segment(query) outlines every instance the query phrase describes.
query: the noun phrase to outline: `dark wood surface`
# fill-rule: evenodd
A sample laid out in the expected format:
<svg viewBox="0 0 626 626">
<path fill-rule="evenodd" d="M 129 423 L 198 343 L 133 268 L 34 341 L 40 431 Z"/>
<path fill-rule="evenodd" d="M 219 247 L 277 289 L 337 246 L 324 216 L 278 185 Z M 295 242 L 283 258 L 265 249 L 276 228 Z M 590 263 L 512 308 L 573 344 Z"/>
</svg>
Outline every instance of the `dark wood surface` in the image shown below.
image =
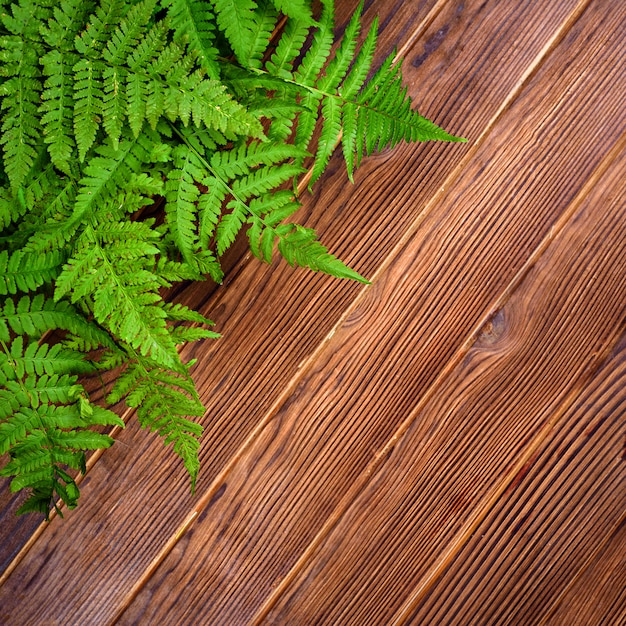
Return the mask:
<svg viewBox="0 0 626 626">
<path fill-rule="evenodd" d="M 525 2 L 429 0 L 367 3 L 366 22 L 379 12 L 383 28 L 380 58 L 398 46 L 408 87 L 423 113 L 469 141 L 466 145 L 403 145 L 368 159 L 349 186 L 338 154 L 299 215 L 335 253 L 373 281 L 369 288 L 289 268 L 282 262 L 263 267 L 243 253 L 232 257 L 227 285 L 218 289 L 193 284 L 172 294 L 215 320 L 223 339 L 185 347 L 183 356 L 199 358 L 194 374 L 207 408 L 197 496 L 191 497 L 182 467 L 155 437 L 139 429 L 132 417 L 115 445 L 93 461 L 82 483 L 80 507 L 47 525 L 11 519 L 16 504 L 3 494 L 0 607 L 1 624 L 420 624 L 623 624 L 626 617 L 624 565 L 626 500 L 626 126 L 625 99 L 626 6 L 618 0 L 537 0 Z M 339 21 L 344 24 L 355 3 L 338 3 Z"/>
</svg>

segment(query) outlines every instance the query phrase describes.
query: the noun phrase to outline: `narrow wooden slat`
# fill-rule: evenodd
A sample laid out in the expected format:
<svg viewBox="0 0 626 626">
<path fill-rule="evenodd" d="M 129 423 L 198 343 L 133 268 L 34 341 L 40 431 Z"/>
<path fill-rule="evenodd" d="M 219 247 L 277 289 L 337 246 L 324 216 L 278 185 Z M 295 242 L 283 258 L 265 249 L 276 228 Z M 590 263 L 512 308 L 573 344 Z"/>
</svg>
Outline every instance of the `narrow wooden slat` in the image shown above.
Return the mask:
<svg viewBox="0 0 626 626">
<path fill-rule="evenodd" d="M 294 563 L 355 479 L 410 411 L 440 370 L 522 265 L 529 251 L 545 236 L 591 170 L 579 169 L 581 154 L 593 155 L 593 161 L 608 148 L 604 126 L 594 126 L 594 95 L 602 93 L 603 106 L 614 111 L 617 129 L 624 130 L 624 120 L 618 113 L 620 86 L 612 72 L 620 49 L 612 20 L 620 16 L 595 11 L 566 39 L 494 132 L 497 140 L 480 150 L 448 200 L 422 223 L 422 228 L 349 318 L 262 435 L 242 457 L 193 528 L 193 535 L 184 537 L 124 617 L 123 624 L 138 619 L 157 621 L 180 605 L 180 619 L 210 623 L 243 623 Z M 527 180 L 529 171 L 535 176 L 520 193 L 519 180 Z M 579 81 L 580 71 L 593 66 L 585 81 Z M 534 138 L 533 128 L 548 129 Z M 594 144 L 594 137 L 603 132 L 603 141 Z M 536 162 L 550 164 L 536 169 Z"/>
<path fill-rule="evenodd" d="M 626 621 L 626 518 L 615 531 L 603 548 L 561 599 L 555 610 L 545 623 L 551 626 L 569 626 L 573 624 L 585 624 L 585 626 L 622 626 Z"/>
<path fill-rule="evenodd" d="M 549 615 L 555 603 L 598 551 L 626 513 L 626 465 L 623 461 L 623 447 L 626 431 L 626 336 L 598 373 L 505 493 L 437 583 L 418 605 L 408 620 L 410 624 L 539 624 Z M 587 618 L 561 622 L 565 624 L 612 624 L 590 608 L 594 597 L 612 593 L 600 583 L 617 585 L 612 600 L 621 594 L 617 561 L 605 574 L 601 572 L 602 565 L 611 560 L 604 549 L 594 568 L 584 575 L 588 596 L 579 605 L 587 607 Z M 615 547 L 620 538 L 608 542 Z M 602 210 L 599 202 L 592 210 Z M 626 213 L 626 205 L 616 209 Z"/>
<path fill-rule="evenodd" d="M 578 396 L 623 330 L 626 282 L 626 191 L 623 184 L 626 149 L 563 231 L 559 235 L 459 365 L 421 410 L 404 435 L 400 436 L 372 480 L 310 558 L 290 588 L 285 591 L 263 621 L 281 624 L 320 623 L 328 624 L 404 624 L 419 600 L 427 593 L 441 571 L 473 534 L 480 533 L 480 522 L 524 468 Z M 456 606 L 433 619 L 416 619 L 414 623 L 534 624 L 532 612 L 514 615 L 477 616 L 476 621 L 462 606 Z M 538 590 L 549 586 L 550 560 L 535 569 Z M 614 522 L 625 500 L 623 491 L 607 507 Z M 491 606 L 491 595 L 486 593 L 475 609 Z M 616 487 L 624 477 L 619 467 L 611 477 Z M 517 595 L 509 589 L 508 602 L 515 602 Z M 498 584 L 487 577 L 485 587 Z M 455 592 L 464 596 L 462 585 Z"/>
</svg>

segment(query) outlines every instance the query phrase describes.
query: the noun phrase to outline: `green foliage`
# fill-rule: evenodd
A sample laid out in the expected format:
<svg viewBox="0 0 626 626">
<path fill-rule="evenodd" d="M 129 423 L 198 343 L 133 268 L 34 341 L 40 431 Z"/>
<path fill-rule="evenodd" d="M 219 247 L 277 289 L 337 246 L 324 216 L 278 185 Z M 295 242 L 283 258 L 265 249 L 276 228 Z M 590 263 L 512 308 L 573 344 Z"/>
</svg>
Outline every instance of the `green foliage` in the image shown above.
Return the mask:
<svg viewBox="0 0 626 626">
<path fill-rule="evenodd" d="M 113 412 L 90 403 L 79 377 L 98 370 L 116 369 L 116 378 L 107 400 L 134 408 L 141 425 L 159 433 L 181 458 L 195 486 L 202 425 L 189 419 L 205 414 L 187 364 L 179 356 L 178 345 L 218 337 L 207 318 L 181 305 L 163 302 L 162 289 L 184 280 L 223 279 L 220 258 L 243 231 L 255 256 L 269 263 L 276 250 L 290 264 L 357 281 L 368 282 L 330 253 L 312 229 L 287 221 L 300 207 L 297 189 L 307 175 L 311 186 L 320 178 L 337 146 L 341 144 L 350 180 L 363 156 L 405 141 L 458 140 L 414 111 L 392 55 L 374 72 L 377 22 L 361 37 L 360 6 L 340 40 L 336 41 L 333 0 L 322 0 L 319 16 L 310 0 L 3 0 L 0 12 L 0 299 L 0 452 L 7 460 L 0 475 L 12 477 L 11 490 L 28 489 L 30 495 L 20 512 L 75 506 L 78 498 L 77 473 L 85 471 L 85 451 L 109 447 L 113 441 L 106 428 L 124 425 Z"/>
</svg>

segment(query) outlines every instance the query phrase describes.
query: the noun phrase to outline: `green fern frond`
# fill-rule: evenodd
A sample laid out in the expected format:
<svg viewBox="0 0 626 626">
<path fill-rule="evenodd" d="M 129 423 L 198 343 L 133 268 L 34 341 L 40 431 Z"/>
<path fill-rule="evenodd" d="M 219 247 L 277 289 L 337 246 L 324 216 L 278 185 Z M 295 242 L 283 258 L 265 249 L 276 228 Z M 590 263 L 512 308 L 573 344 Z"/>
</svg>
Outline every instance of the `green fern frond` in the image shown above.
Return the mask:
<svg viewBox="0 0 626 626">
<path fill-rule="evenodd" d="M 198 59 L 201 66 L 211 79 L 218 79 L 220 74 L 219 67 L 217 60 L 219 53 L 214 44 L 215 36 L 214 16 L 207 4 L 201 0 L 166 0 L 161 3 L 168 7 L 168 15 L 175 33 L 176 41 L 180 43 L 185 43 Z"/>
<path fill-rule="evenodd" d="M 305 0 L 271 0 L 278 11 L 293 19 L 299 20 L 311 25 L 313 24 L 312 13 L 310 3 Z"/>
<path fill-rule="evenodd" d="M 334 42 L 334 3 L 328 0 L 323 0 L 322 5 L 322 12 L 317 29 L 316 29 L 311 46 L 305 55 L 302 62 L 295 73 L 294 80 L 300 84 L 312 86 L 314 85 L 330 55 L 331 49 Z"/>
<path fill-rule="evenodd" d="M 222 255 L 233 243 L 237 235 L 242 228 L 247 218 L 249 210 L 245 202 L 235 200 L 230 202 L 227 206 L 231 211 L 223 215 L 217 226 L 216 233 L 216 244 L 218 255 Z"/>
<path fill-rule="evenodd" d="M 107 399 L 110 403 L 117 403 L 123 398 L 130 407 L 137 408 L 137 414 L 141 425 L 154 431 L 164 438 L 166 444 L 172 443 L 175 451 L 181 458 L 191 478 L 193 491 L 199 470 L 198 452 L 199 448 L 199 439 L 202 433 L 202 426 L 186 418 L 199 417 L 204 414 L 204 408 L 199 399 L 192 380 L 187 373 L 174 374 L 145 359 L 140 358 L 128 365 L 126 370 L 117 379 L 112 392 Z"/>
<path fill-rule="evenodd" d="M 112 33 L 120 21 L 120 17 L 124 16 L 125 10 L 125 4 L 124 0 L 107 0 L 100 3 L 100 5 L 90 17 L 89 22 L 82 31 L 75 39 L 75 47 L 78 52 L 85 57 L 91 56 L 95 53 L 103 48 L 110 39 Z"/>
<path fill-rule="evenodd" d="M 50 50 L 41 60 L 43 68 L 43 73 L 46 77 L 40 110 L 43 114 L 41 121 L 44 131 L 44 140 L 48 147 L 50 157 L 55 166 L 65 173 L 70 175 L 71 171 L 70 162 L 75 145 L 73 129 L 73 89 L 72 68 L 77 62 L 76 56 L 68 52 L 63 53 L 58 50 Z"/>
<path fill-rule="evenodd" d="M 103 125 L 106 132 L 112 143 L 114 150 L 118 149 L 124 121 L 127 105 L 125 89 L 126 73 L 121 67 L 105 67 L 102 76 L 103 89 L 102 94 L 102 113 Z"/>
<path fill-rule="evenodd" d="M 50 252 L 43 255 L 26 252 L 19 249 L 9 256 L 8 250 L 0 251 L 0 295 L 15 294 L 21 292 L 34 291 L 42 285 L 51 282 L 58 274 L 65 259 L 65 251 Z"/>
<path fill-rule="evenodd" d="M 95 7 L 94 3 L 90 1 L 80 0 L 61 0 L 53 9 L 52 17 L 40 28 L 40 32 L 43 39 L 48 45 L 56 49 L 65 53 L 74 51 L 74 41 L 84 26 L 88 17 L 93 11 Z"/>
<path fill-rule="evenodd" d="M 250 174 L 251 170 L 260 165 L 272 166 L 287 160 L 301 158 L 309 154 L 292 145 L 282 143 L 260 142 L 255 141 L 248 144 L 242 144 L 237 148 L 230 150 L 218 151 L 214 153 L 211 159 L 211 166 L 222 179 L 229 181 Z"/>
<path fill-rule="evenodd" d="M 11 224 L 18 221 L 29 209 L 24 191 L 23 189 L 18 190 L 18 194 L 14 195 L 9 188 L 3 186 L 0 190 L 0 231 L 5 229 Z"/>
<path fill-rule="evenodd" d="M 86 299 L 92 302 L 92 308 L 95 319 L 117 337 L 145 356 L 150 355 L 156 362 L 174 370 L 180 369 L 180 361 L 166 324 L 166 314 L 160 305 L 161 299 L 158 293 L 159 279 L 148 269 L 154 262 L 150 259 L 160 251 L 152 241 L 135 232 L 135 237 L 121 240 L 107 232 L 107 226 L 105 222 L 97 228 L 88 227 L 83 234 L 76 252 L 64 267 L 56 282 L 55 297 L 56 301 L 68 294 L 73 302 Z"/>
<path fill-rule="evenodd" d="M 211 0 L 214 7 L 218 27 L 223 32 L 231 46 L 234 53 L 240 63 L 245 63 L 245 59 L 249 57 L 251 45 L 254 40 L 255 26 L 255 10 L 257 6 L 253 0 Z"/>
<path fill-rule="evenodd" d="M 38 338 L 50 330 L 58 329 L 67 331 L 72 334 L 83 339 L 87 350 L 94 349 L 100 346 L 112 346 L 113 344 L 108 334 L 90 322 L 73 307 L 65 301 L 56 302 L 40 293 L 31 298 L 23 295 L 16 304 L 12 298 L 6 298 L 0 309 L 0 341 L 10 342 L 10 330 L 19 335 L 27 335 L 33 338 Z"/>
<path fill-rule="evenodd" d="M 266 64 L 266 68 L 269 73 L 274 76 L 289 80 L 292 80 L 292 69 L 293 63 L 299 54 L 305 42 L 309 31 L 310 21 L 299 19 L 289 19 L 278 44 L 270 59 Z"/>
<path fill-rule="evenodd" d="M 16 193 L 24 182 L 35 161 L 41 141 L 41 127 L 37 112 L 41 97 L 42 88 L 36 48 L 30 47 L 22 39 L 5 37 L 0 42 L 2 46 L 0 60 L 6 64 L 0 74 L 10 77 L 0 84 L 0 96 L 2 100 L 0 104 L 3 120 L 1 128 L 2 136 L 0 140 L 4 153 L 4 169 L 10 181 L 12 190 Z M 18 66 L 12 71 L 12 62 Z"/>
<path fill-rule="evenodd" d="M 255 21 L 249 45 L 240 60 L 243 66 L 247 67 L 260 69 L 263 64 L 263 57 L 270 43 L 271 38 L 277 22 L 277 15 L 276 11 L 270 2 L 266 0 L 258 0 L 258 8 L 255 14 Z"/>
<path fill-rule="evenodd" d="M 85 159 L 87 152 L 94 143 L 99 125 L 99 120 L 102 113 L 103 103 L 102 78 L 103 63 L 83 57 L 72 67 L 75 73 L 74 92 L 74 132 L 81 162 Z"/>
<path fill-rule="evenodd" d="M 84 169 L 84 174 L 80 181 L 72 216 L 70 222 L 79 223 L 90 215 L 94 215 L 109 202 L 120 199 L 120 180 L 128 181 L 133 173 L 140 165 L 150 162 L 150 153 L 152 148 L 151 135 L 146 133 L 136 138 L 123 138 L 117 150 L 107 145 L 98 146 L 97 152 L 98 156 L 91 158 L 88 165 Z"/>
<path fill-rule="evenodd" d="M 166 187 L 166 221 L 170 234 L 187 263 L 193 263 L 192 259 L 198 243 L 198 239 L 196 230 L 197 204 L 200 194 L 196 181 L 203 181 L 206 177 L 207 173 L 196 153 L 185 146 L 180 146 L 173 155 L 174 164 L 177 169 L 170 170 Z"/>
<path fill-rule="evenodd" d="M 317 86 L 320 91 L 327 92 L 333 92 L 339 85 L 345 77 L 349 67 L 354 58 L 357 45 L 357 38 L 361 30 L 360 18 L 363 8 L 364 0 L 362 0 L 352 17 L 342 38 L 341 43 L 334 57 L 327 67 L 324 76 L 318 80 Z"/>
<path fill-rule="evenodd" d="M 0 454 L 9 453 L 9 459 L 0 471 L 1 476 L 12 477 L 11 490 L 30 489 L 31 495 L 20 511 L 38 511 L 47 516 L 51 507 L 58 508 L 57 497 L 70 508 L 75 507 L 79 493 L 74 480 L 63 467 L 85 472 L 85 450 L 107 448 L 113 441 L 111 437 L 88 430 L 93 425 L 112 425 L 123 426 L 123 422 L 113 413 L 100 407 L 94 407 L 86 400 L 82 386 L 77 383 L 77 373 L 89 371 L 91 367 L 84 360 L 84 355 L 58 345 L 52 347 L 30 343 L 24 351 L 22 336 L 17 336 L 9 347 L 3 338 L 0 354 Z"/>
<path fill-rule="evenodd" d="M 309 189 L 317 181 L 327 166 L 330 158 L 335 149 L 340 137 L 342 129 L 341 124 L 342 102 L 335 98 L 331 97 L 325 99 L 322 106 L 322 112 L 324 119 L 324 124 L 320 136 L 314 164 L 309 184 Z"/>
<path fill-rule="evenodd" d="M 116 66 L 123 62 L 134 50 L 138 43 L 142 40 L 145 28 L 151 18 L 158 0 L 143 0 L 133 5 L 114 31 L 110 35 L 102 56 L 105 62 L 110 66 Z"/>
<path fill-rule="evenodd" d="M 257 256 L 263 260 L 271 259 L 271 251 L 276 240 L 278 240 L 278 249 L 282 257 L 292 266 L 308 268 L 313 271 L 319 271 L 336 277 L 354 280 L 367 284 L 368 281 L 337 258 L 328 252 L 327 248 L 320 243 L 314 230 L 295 224 L 282 224 L 274 228 L 268 227 L 264 229 L 257 223 L 255 233 L 260 239 L 255 246 Z"/>
<path fill-rule="evenodd" d="M 60 344 L 50 345 L 46 343 L 31 342 L 24 346 L 23 336 L 19 335 L 11 342 L 9 354 L 0 351 L 0 384 L 4 385 L 7 381 L 22 378 L 26 375 L 44 375 L 84 374 L 94 371 L 94 366 L 85 360 L 84 354 Z"/>
<path fill-rule="evenodd" d="M 275 166 L 267 166 L 256 169 L 250 174 L 237 179 L 232 186 L 232 190 L 237 198 L 245 200 L 253 196 L 259 196 L 273 189 L 278 187 L 283 183 L 302 173 L 303 169 L 298 165 L 287 163 Z"/>
</svg>

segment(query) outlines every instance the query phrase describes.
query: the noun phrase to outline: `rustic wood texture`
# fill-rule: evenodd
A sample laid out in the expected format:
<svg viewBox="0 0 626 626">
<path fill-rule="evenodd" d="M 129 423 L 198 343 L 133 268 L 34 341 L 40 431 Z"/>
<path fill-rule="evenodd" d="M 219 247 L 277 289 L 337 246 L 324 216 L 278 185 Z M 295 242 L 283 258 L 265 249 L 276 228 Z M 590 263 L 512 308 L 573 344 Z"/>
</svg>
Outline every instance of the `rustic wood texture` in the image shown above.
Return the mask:
<svg viewBox="0 0 626 626">
<path fill-rule="evenodd" d="M 388 453 L 362 492 L 307 561 L 288 590 L 281 593 L 267 619 L 268 623 L 310 623 L 321 617 L 325 623 L 404 623 L 414 603 L 430 591 L 429 585 L 472 533 L 481 537 L 486 531 L 477 523 L 497 498 L 507 501 L 506 487 L 526 468 L 540 442 L 562 422 L 561 414 L 575 399 L 622 330 L 626 307 L 625 297 L 626 227 L 626 192 L 623 183 L 626 149 L 594 192 L 571 219 L 494 320 L 487 325 L 467 355 L 424 406 L 415 413 L 407 430 L 390 443 Z M 455 603 L 453 609 L 438 615 L 419 616 L 415 623 L 520 623 L 532 623 L 536 616 L 532 610 L 509 616 L 493 588 L 506 577 L 495 567 L 489 571 L 496 581 L 479 576 L 484 598 L 462 583 L 451 585 L 471 606 Z M 625 469 L 620 463 L 611 477 L 616 492 L 605 504 L 589 503 L 591 520 L 606 506 L 609 530 L 626 506 Z M 525 601 L 529 595 L 515 595 L 530 573 L 522 565 L 506 597 L 511 604 Z M 499 553 L 498 566 L 506 573 L 516 572 L 506 545 Z M 534 572 L 542 581 L 538 592 L 549 597 L 555 574 Z M 466 564 L 479 565 L 478 557 L 463 554 L 456 566 L 462 568 Z M 549 533 L 549 515 L 536 525 Z M 606 451 L 600 446 L 599 454 L 609 454 L 613 466 L 616 450 Z M 596 458 L 592 449 L 582 464 Z M 541 485 L 550 489 L 551 475 Z M 553 493 L 555 507 L 560 502 L 558 493 Z M 542 540 L 536 527 L 533 540 Z M 585 515 L 578 527 L 584 532 Z M 624 435 L 622 422 L 616 434 Z"/>
<path fill-rule="evenodd" d="M 626 342 L 624 338 L 597 374 L 559 421 L 541 446 L 515 478 L 502 497 L 442 577 L 416 608 L 409 622 L 414 624 L 465 623 L 495 624 L 524 623 L 531 615 L 534 623 L 542 623 L 553 613 L 549 623 L 597 625 L 619 623 L 607 617 L 626 590 L 624 582 L 626 554 L 623 529 L 626 510 L 626 469 L 624 443 L 626 439 Z M 571 616 L 584 609 L 587 615 L 577 621 Z M 592 211 L 601 210 L 602 203 L 592 205 Z M 579 575 L 580 579 L 571 590 L 570 585 Z M 569 600 L 561 599 L 566 592 Z"/>
<path fill-rule="evenodd" d="M 556 609 L 544 623 L 552 626 L 567 626 L 578 623 L 587 625 L 626 624 L 626 519 L 623 519 L 616 531 L 605 544 L 589 566 L 585 568 L 557 604 Z"/>
<path fill-rule="evenodd" d="M 623 331 L 626 312 L 626 202 L 623 183 L 626 116 L 623 110 L 626 7 L 620 1 L 546 0 L 522 3 L 441 1 L 369 3 L 366 18 L 383 12 L 383 54 L 397 44 L 406 58 L 403 71 L 422 112 L 470 141 L 469 145 L 402 146 L 368 160 L 349 187 L 338 155 L 300 216 L 333 250 L 374 281 L 368 289 L 278 265 L 269 268 L 236 258 L 227 290 L 190 286 L 174 295 L 215 320 L 225 339 L 184 349 L 201 360 L 195 371 L 207 409 L 199 497 L 191 499 L 182 469 L 160 442 L 131 423 L 82 481 L 82 505 L 35 536 L 30 528 L 7 541 L 7 564 L 29 535 L 34 539 L 7 568 L 11 572 L 0 591 L 0 624 L 100 624 L 117 623 L 226 624 L 399 623 L 436 615 L 435 623 L 497 623 L 500 616 L 530 623 L 542 616 L 556 624 L 585 609 L 591 623 L 619 623 L 626 598 L 612 586 L 623 581 L 622 563 L 607 546 L 623 546 L 624 457 L 613 453 L 623 434 L 623 344 L 602 364 Z M 562 455 L 572 459 L 572 480 L 561 479 Z M 599 590 L 581 600 L 575 589 L 596 582 Z M 526 510 L 543 510 L 527 529 Z M 576 555 L 568 538 L 587 538 Z M 552 532 L 560 539 L 540 555 Z M 352 7 L 340 2 L 343 23 Z"/>
</svg>

